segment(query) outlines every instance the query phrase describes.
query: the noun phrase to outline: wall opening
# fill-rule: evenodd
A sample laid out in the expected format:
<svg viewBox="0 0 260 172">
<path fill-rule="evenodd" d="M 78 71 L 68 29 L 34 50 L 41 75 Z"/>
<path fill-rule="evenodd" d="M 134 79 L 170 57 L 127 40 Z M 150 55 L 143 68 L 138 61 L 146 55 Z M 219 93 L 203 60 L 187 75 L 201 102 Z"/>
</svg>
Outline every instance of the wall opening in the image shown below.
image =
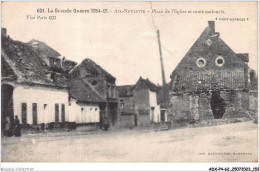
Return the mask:
<svg viewBox="0 0 260 172">
<path fill-rule="evenodd" d="M 61 114 L 62 122 L 65 122 L 65 104 L 62 104 L 61 109 Z"/>
<path fill-rule="evenodd" d="M 21 106 L 21 112 L 22 118 L 21 116 L 22 122 L 22 126 L 25 127 L 27 126 L 27 104 L 26 103 L 22 103 Z"/>
<path fill-rule="evenodd" d="M 154 113 L 155 107 L 151 107 L 151 123 L 155 122 L 154 121 Z"/>
<path fill-rule="evenodd" d="M 161 121 L 162 123 L 166 122 L 165 115 L 165 110 L 161 110 L 160 113 L 161 117 Z"/>
<path fill-rule="evenodd" d="M 12 125 L 14 119 L 13 102 L 13 90 L 14 90 L 13 86 L 12 86 L 8 84 L 3 84 L 1 87 L 1 119 L 2 133 L 4 130 L 5 124 L 5 120 L 8 116 L 10 119 Z"/>
<path fill-rule="evenodd" d="M 59 122 L 59 104 L 55 104 L 55 121 L 56 123 Z"/>
<path fill-rule="evenodd" d="M 117 119 L 117 104 L 116 103 L 112 103 L 108 105 L 108 112 L 109 110 L 108 115 L 110 121 L 111 119 L 112 125 L 115 125 L 115 123 Z"/>
<path fill-rule="evenodd" d="M 33 125 L 37 125 L 37 117 L 38 119 L 37 114 L 37 103 L 33 103 L 32 106 L 33 122 Z"/>
<path fill-rule="evenodd" d="M 224 100 L 220 95 L 220 92 L 218 91 L 214 91 L 212 92 L 211 103 L 210 101 L 211 105 L 211 109 L 213 113 L 214 118 L 217 119 L 221 119 L 223 116 L 225 112 L 226 108 L 226 104 Z"/>
</svg>

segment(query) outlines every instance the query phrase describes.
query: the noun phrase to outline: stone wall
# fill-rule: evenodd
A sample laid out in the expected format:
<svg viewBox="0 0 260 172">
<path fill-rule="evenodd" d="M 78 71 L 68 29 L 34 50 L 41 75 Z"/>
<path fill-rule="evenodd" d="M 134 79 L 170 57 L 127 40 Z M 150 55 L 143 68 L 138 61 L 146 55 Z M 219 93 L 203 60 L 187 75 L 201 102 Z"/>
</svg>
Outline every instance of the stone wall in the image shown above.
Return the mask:
<svg viewBox="0 0 260 172">
<path fill-rule="evenodd" d="M 244 117 L 248 115 L 246 113 L 249 109 L 249 95 L 247 92 L 239 91 L 224 91 L 220 94 L 223 99 L 224 99 L 227 106 L 226 107 L 226 111 L 223 117 L 224 118 L 229 118 Z"/>
<path fill-rule="evenodd" d="M 249 97 L 249 101 L 250 105 L 249 103 L 250 107 L 249 105 L 250 114 L 252 117 L 257 119 L 258 117 L 258 92 L 256 91 L 251 91 Z"/>
<path fill-rule="evenodd" d="M 171 97 L 170 102 L 170 106 L 167 113 L 168 115 L 168 119 L 171 121 L 187 121 L 191 120 L 194 116 L 193 111 L 194 110 L 193 107 L 194 107 L 193 104 L 195 100 L 192 99 L 194 99 L 192 95 L 184 94 L 180 95 L 175 95 Z"/>
<path fill-rule="evenodd" d="M 200 120 L 207 120 L 214 119 L 212 110 L 211 109 L 211 104 L 212 92 L 205 92 L 198 94 L 193 95 L 182 93 L 184 94 L 173 95 L 170 100 L 170 105 L 168 111 L 168 116 L 169 120 L 174 121 L 184 121 L 189 122 L 194 121 L 194 117 Z M 226 109 L 224 114 L 222 118 L 228 118 L 247 117 L 248 115 L 249 107 L 255 111 L 257 111 L 257 94 L 253 94 L 249 96 L 249 93 L 241 91 L 236 91 L 220 91 L 220 95 L 224 100 L 226 105 Z"/>
<path fill-rule="evenodd" d="M 213 114 L 211 110 L 211 105 L 210 105 L 212 94 L 209 92 L 205 93 L 201 93 L 199 96 L 199 119 L 201 120 L 205 120 L 214 119 Z"/>
</svg>

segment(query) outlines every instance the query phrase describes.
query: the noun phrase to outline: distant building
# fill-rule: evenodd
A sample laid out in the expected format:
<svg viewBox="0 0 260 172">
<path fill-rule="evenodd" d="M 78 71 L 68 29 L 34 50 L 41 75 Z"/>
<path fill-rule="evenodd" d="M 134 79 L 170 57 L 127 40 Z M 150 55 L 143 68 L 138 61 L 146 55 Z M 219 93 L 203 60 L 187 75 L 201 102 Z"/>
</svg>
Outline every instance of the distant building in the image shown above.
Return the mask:
<svg viewBox="0 0 260 172">
<path fill-rule="evenodd" d="M 118 86 L 118 90 L 120 115 L 120 125 L 123 127 L 145 126 L 149 126 L 152 123 L 159 123 L 167 121 L 167 116 L 164 109 L 160 108 L 160 100 L 162 96 L 161 91 L 162 88 L 156 85 L 147 79 L 140 77 L 136 84 L 132 85 Z"/>
<path fill-rule="evenodd" d="M 124 85 L 122 86 L 117 86 L 119 102 L 120 115 L 134 115 L 135 111 L 135 107 L 134 92 L 134 85 Z"/>
<path fill-rule="evenodd" d="M 215 21 L 209 21 L 208 25 L 175 69 L 171 75 L 172 83 L 169 114 L 173 119 L 192 119 L 196 118 L 203 119 L 207 119 L 245 116 L 247 111 L 249 110 L 249 93 L 252 81 L 249 76 L 253 75 L 252 70 L 248 67 L 249 57 L 247 53 L 243 54 L 237 54 L 220 38 L 220 34 L 215 31 Z"/>
</svg>

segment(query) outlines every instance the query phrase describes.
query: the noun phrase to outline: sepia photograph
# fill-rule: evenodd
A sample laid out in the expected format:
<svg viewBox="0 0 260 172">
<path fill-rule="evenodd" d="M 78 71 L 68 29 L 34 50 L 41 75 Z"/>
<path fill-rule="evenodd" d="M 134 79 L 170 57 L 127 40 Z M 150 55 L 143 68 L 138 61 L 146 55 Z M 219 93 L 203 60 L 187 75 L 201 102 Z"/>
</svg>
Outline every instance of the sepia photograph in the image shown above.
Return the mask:
<svg viewBox="0 0 260 172">
<path fill-rule="evenodd" d="M 158 2 L 154 1 L 148 2 L 28 2 L 2 1 L 1 8 L 1 163 L 46 162 L 116 163 L 164 163 L 199 163 L 232 163 L 236 162 L 251 163 L 258 163 L 258 1 L 224 2 Z M 260 171 L 257 167 L 251 167 L 250 171 Z M 34 171 L 27 168 L 19 171 Z"/>
</svg>

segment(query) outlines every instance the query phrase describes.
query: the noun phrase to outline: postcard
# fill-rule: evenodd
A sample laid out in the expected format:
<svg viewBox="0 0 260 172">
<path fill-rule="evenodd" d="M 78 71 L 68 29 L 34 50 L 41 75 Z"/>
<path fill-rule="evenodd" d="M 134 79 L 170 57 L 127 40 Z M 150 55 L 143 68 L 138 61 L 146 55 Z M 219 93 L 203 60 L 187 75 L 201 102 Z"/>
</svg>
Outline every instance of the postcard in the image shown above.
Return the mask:
<svg viewBox="0 0 260 172">
<path fill-rule="evenodd" d="M 2 1 L 1 56 L 1 162 L 65 162 L 97 163 L 110 162 L 178 163 L 191 163 L 202 162 L 209 163 L 258 162 L 258 5 L 256 1 L 242 2 L 158 2 L 154 1 L 148 2 L 19 2 Z M 260 168 L 247 167 L 256 172 Z"/>
</svg>

